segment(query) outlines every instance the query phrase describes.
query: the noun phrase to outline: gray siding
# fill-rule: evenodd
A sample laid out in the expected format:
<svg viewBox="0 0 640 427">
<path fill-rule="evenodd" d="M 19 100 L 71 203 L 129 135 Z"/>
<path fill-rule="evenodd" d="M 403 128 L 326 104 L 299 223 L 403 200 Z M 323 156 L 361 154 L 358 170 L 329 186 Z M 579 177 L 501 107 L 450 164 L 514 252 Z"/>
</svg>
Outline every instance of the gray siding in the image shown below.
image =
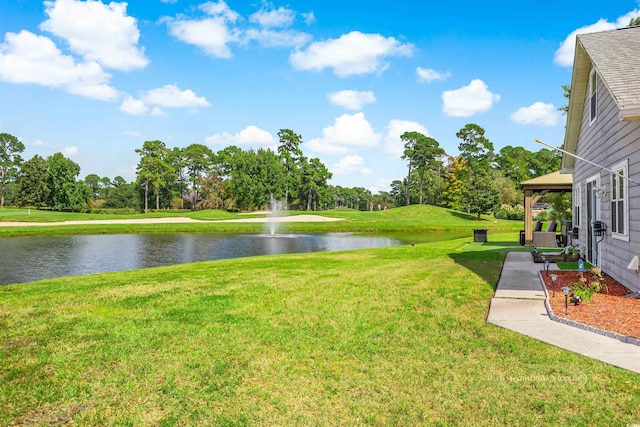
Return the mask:
<svg viewBox="0 0 640 427">
<path fill-rule="evenodd" d="M 588 97 L 585 101 L 576 155 L 608 168 L 628 160 L 629 177 L 640 182 L 640 121 L 619 121 L 618 108 L 611 95 L 598 76 L 598 114 L 596 120 L 590 124 L 590 106 Z M 599 246 L 601 265 L 604 272 L 634 290 L 640 290 L 640 276 L 635 272 L 626 268 L 633 255 L 640 255 L 640 185 L 628 184 L 629 242 L 613 238 L 611 234 L 611 212 L 610 205 L 611 197 L 610 172 L 576 159 L 574 171 L 574 185 L 581 184 L 583 214 L 579 240 L 584 244 L 586 243 L 586 204 L 585 183 L 588 178 L 598 175 L 601 183 L 607 186 L 607 195 L 597 200 L 600 208 L 600 220 L 605 222 L 608 228 L 607 235 Z"/>
</svg>

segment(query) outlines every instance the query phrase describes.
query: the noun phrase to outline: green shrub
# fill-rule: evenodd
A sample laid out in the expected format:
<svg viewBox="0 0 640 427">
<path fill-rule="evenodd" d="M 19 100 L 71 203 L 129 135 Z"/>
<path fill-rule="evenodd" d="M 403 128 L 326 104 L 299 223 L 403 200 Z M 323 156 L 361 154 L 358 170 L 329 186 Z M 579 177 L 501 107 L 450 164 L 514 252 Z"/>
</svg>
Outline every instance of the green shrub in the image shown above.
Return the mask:
<svg viewBox="0 0 640 427">
<path fill-rule="evenodd" d="M 524 210 L 518 209 L 508 209 L 502 208 L 493 213 L 496 219 L 515 220 L 524 220 Z"/>
<path fill-rule="evenodd" d="M 120 208 L 99 208 L 95 209 L 91 209 L 91 213 L 96 214 L 112 214 L 127 215 L 140 214 L 142 211 L 138 209 Z"/>
<path fill-rule="evenodd" d="M 548 211 L 542 211 L 535 217 L 534 218 L 535 220 L 546 221 L 547 221 L 550 219 L 550 215 Z"/>
</svg>

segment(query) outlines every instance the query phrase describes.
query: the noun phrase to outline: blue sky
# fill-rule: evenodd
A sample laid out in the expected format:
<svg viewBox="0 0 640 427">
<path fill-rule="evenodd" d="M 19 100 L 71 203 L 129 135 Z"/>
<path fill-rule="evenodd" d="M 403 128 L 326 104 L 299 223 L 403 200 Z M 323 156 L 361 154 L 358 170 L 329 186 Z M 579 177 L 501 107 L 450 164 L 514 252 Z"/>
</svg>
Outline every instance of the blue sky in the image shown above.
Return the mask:
<svg viewBox="0 0 640 427">
<path fill-rule="evenodd" d="M 450 156 L 458 154 L 456 133 L 467 123 L 478 123 L 497 148 L 517 144 L 535 152 L 543 147 L 533 141 L 538 138 L 558 146 L 563 142 L 565 118 L 556 111 L 564 102 L 561 85 L 570 83 L 575 33 L 601 31 L 627 25 L 631 17 L 640 16 L 640 4 L 637 0 L 597 1 L 585 0 L 489 1 L 424 2 L 406 1 L 306 1 L 268 2 L 160 0 L 132 1 L 128 3 L 66 0 L 47 1 L 7 0 L 0 7 L 0 131 L 18 136 L 27 146 L 23 157 L 48 156 L 59 150 L 82 166 L 81 179 L 90 174 L 135 180 L 136 150 L 147 140 L 161 139 L 171 148 L 202 142 L 216 151 L 231 144 L 247 148 L 276 147 L 278 129 L 288 128 L 302 135 L 304 155 L 320 158 L 334 174 L 330 184 L 387 191 L 391 181 L 407 174 L 399 136 L 406 131 L 419 131 L 435 138 Z"/>
</svg>

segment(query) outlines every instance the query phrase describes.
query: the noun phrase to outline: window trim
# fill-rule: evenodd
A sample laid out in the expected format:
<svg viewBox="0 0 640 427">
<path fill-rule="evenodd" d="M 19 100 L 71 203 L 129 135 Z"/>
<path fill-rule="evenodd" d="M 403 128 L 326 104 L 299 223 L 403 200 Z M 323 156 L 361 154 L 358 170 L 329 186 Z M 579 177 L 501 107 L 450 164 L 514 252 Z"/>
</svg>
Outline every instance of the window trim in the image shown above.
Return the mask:
<svg viewBox="0 0 640 427">
<path fill-rule="evenodd" d="M 582 182 L 577 182 L 579 183 L 574 183 L 573 192 L 572 197 L 573 195 L 573 222 L 572 227 L 581 228 L 582 222 Z"/>
<path fill-rule="evenodd" d="M 589 75 L 589 88 L 588 95 L 589 109 L 590 125 L 594 123 L 597 118 L 598 114 L 598 102 L 597 89 L 598 85 L 597 82 L 598 78 L 597 75 L 596 70 L 593 66 Z"/>
<path fill-rule="evenodd" d="M 629 242 L 629 206 L 628 183 L 627 179 L 615 178 L 621 170 L 623 178 L 628 178 L 628 159 L 611 167 L 610 183 L 611 187 L 609 191 L 610 197 L 610 201 L 609 206 L 610 210 L 611 230 L 612 238 Z M 622 221 L 622 225 L 624 228 L 624 232 L 620 233 L 613 230 L 615 229 L 613 221 L 614 217 L 613 206 L 614 202 L 623 202 L 623 211 L 624 217 Z M 622 189 L 624 193 L 622 198 L 613 196 L 617 196 L 615 186 L 622 184 Z"/>
</svg>

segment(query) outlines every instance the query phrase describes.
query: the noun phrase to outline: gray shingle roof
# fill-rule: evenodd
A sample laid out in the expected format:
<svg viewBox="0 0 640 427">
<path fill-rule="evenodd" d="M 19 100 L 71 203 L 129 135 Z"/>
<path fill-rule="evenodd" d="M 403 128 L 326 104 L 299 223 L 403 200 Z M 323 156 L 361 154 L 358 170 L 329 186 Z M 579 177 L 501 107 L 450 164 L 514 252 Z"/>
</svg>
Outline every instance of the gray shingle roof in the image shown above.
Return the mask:
<svg viewBox="0 0 640 427">
<path fill-rule="evenodd" d="M 634 27 L 596 33 L 577 35 L 571 85 L 572 90 L 569 105 L 564 143 L 564 150 L 576 154 L 591 63 L 595 67 L 601 79 L 614 100 L 619 110 L 618 115 L 620 120 L 640 120 L 640 27 Z M 575 160 L 572 156 L 563 155 L 562 164 L 562 173 L 568 173 L 573 171 Z"/>
<path fill-rule="evenodd" d="M 640 26 L 597 33 L 583 34 L 577 36 L 579 42 L 593 62 L 597 70 L 614 98 L 620 109 L 636 106 L 640 106 Z"/>
</svg>

